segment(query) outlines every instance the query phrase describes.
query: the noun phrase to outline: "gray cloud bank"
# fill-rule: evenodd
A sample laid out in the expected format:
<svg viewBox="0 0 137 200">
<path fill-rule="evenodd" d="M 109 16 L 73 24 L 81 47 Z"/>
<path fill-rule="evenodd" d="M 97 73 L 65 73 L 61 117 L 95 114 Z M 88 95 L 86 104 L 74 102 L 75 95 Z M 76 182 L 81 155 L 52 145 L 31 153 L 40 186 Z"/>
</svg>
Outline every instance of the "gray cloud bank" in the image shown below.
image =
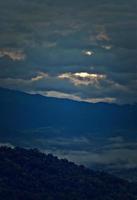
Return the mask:
<svg viewBox="0 0 137 200">
<path fill-rule="evenodd" d="M 97 0 L 99 1 L 81 0 L 69 1 L 57 0 L 53 2 L 46 0 L 45 1 L 39 0 L 28 1 L 24 0 L 7 0 L 0 3 L 0 24 L 1 28 L 0 35 L 0 86 L 29 92 L 40 93 L 44 95 L 50 95 L 80 100 L 92 102 L 101 101 L 106 101 L 120 103 L 132 103 L 137 102 L 137 13 L 137 4 L 136 0 Z M 87 73 L 86 77 L 74 76 L 79 73 Z M 68 77 L 61 78 L 66 73 Z M 96 79 L 102 75 L 103 79 Z"/>
<path fill-rule="evenodd" d="M 76 138 L 66 139 L 60 138 L 50 141 L 51 140 L 48 141 L 51 147 L 55 147 L 53 148 L 49 148 L 49 152 L 51 152 L 60 157 L 66 158 L 75 162 L 89 166 L 103 166 L 108 168 L 109 169 L 129 169 L 136 168 L 137 166 L 137 158 L 136 154 L 137 148 L 137 141 L 132 141 L 130 142 L 122 137 L 113 137 L 114 141 L 109 138 L 105 140 L 102 138 L 93 138 L 91 139 L 83 137 L 81 138 Z"/>
<path fill-rule="evenodd" d="M 137 139 L 132 140 L 128 138 L 121 136 L 107 137 L 109 138 L 103 137 L 87 137 L 83 136 L 79 137 L 66 137 L 58 136 L 54 137 L 44 136 L 45 137 L 41 136 L 38 135 L 38 136 L 32 139 L 23 139 L 19 141 L 14 141 L 10 138 L 8 142 L 4 142 L 0 143 L 0 146 L 4 146 L 4 145 L 12 147 L 16 146 L 16 142 L 18 143 L 17 144 L 26 148 L 38 148 L 42 151 L 46 153 L 52 153 L 57 156 L 61 158 L 66 158 L 71 161 L 75 162 L 79 164 L 83 164 L 89 167 L 94 167 L 96 166 L 101 168 L 99 169 L 106 169 L 106 168 L 110 170 L 126 169 L 130 169 L 137 168 L 137 158 L 136 154 L 137 150 Z M 41 130 L 43 132 L 44 130 L 45 129 Z"/>
</svg>

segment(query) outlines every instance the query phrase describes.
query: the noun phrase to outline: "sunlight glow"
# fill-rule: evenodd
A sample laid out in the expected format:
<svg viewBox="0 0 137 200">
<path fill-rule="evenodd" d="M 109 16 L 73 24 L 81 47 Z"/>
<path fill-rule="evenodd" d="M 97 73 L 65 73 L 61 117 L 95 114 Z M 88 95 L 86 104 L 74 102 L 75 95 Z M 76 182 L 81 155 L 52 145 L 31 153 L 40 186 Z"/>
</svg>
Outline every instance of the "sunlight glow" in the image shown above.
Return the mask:
<svg viewBox="0 0 137 200">
<path fill-rule="evenodd" d="M 88 56 L 90 56 L 94 55 L 94 52 L 93 51 L 87 50 L 88 51 L 83 51 L 84 54 Z"/>
<path fill-rule="evenodd" d="M 74 85 L 85 85 L 94 84 L 94 85 L 99 83 L 99 81 L 106 78 L 106 75 L 102 74 L 91 73 L 85 72 L 77 72 L 75 73 L 65 73 L 58 76 L 59 79 L 67 79 L 74 83 Z"/>
</svg>

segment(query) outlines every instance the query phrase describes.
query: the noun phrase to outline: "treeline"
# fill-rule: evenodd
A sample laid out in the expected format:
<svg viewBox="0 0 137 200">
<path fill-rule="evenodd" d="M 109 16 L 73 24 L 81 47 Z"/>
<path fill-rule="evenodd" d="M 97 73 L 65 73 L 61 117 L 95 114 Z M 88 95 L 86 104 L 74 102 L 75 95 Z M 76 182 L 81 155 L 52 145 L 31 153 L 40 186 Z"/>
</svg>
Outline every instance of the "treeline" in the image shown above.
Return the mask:
<svg viewBox="0 0 137 200">
<path fill-rule="evenodd" d="M 95 172 L 82 166 L 78 166 L 71 162 L 69 162 L 65 159 L 60 159 L 50 154 L 47 155 L 38 151 L 37 149 L 32 149 L 28 150 L 21 148 L 15 148 L 1 147 L 0 150 L 0 199 L 5 200 L 123 200 L 135 200 L 137 195 L 136 188 L 128 182 L 102 172 Z"/>
</svg>

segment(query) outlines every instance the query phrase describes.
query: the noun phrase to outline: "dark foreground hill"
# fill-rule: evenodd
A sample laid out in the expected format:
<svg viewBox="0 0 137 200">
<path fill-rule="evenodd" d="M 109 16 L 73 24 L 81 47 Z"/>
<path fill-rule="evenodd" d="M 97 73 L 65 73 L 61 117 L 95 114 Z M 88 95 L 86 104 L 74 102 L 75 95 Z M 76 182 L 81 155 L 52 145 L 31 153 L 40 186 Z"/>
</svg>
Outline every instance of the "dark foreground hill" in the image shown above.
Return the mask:
<svg viewBox="0 0 137 200">
<path fill-rule="evenodd" d="M 104 173 L 99 172 L 95 172 L 86 168 L 82 166 L 78 166 L 73 163 L 66 160 L 59 160 L 58 158 L 51 155 L 46 155 L 41 153 L 37 150 L 26 150 L 21 148 L 17 148 L 13 149 L 6 147 L 1 147 L 0 150 L 0 199 L 5 200 L 135 200 L 136 198 L 135 190 L 131 184 L 126 181 L 119 179 Z"/>
</svg>

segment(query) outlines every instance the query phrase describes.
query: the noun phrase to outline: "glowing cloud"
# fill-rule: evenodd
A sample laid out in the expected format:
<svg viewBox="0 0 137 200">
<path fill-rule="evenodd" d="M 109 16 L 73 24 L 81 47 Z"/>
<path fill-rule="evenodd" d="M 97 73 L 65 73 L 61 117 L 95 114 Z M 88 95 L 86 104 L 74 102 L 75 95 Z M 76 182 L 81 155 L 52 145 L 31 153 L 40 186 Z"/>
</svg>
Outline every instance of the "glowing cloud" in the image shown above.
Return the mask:
<svg viewBox="0 0 137 200">
<path fill-rule="evenodd" d="M 73 85 L 86 85 L 93 84 L 97 84 L 100 82 L 98 81 L 106 78 L 106 75 L 100 74 L 91 73 L 83 72 L 78 72 L 76 73 L 65 73 L 58 76 L 59 79 L 68 79 L 73 83 L 75 84 Z"/>
<path fill-rule="evenodd" d="M 0 49 L 0 57 L 2 57 L 6 56 L 10 58 L 11 60 L 16 61 L 24 60 L 26 57 L 26 56 L 22 50 L 18 50 L 8 49 Z"/>
<path fill-rule="evenodd" d="M 109 97 L 101 98 L 82 98 L 79 96 L 75 94 L 70 94 L 58 91 L 47 91 L 45 92 L 40 92 L 38 93 L 44 96 L 51 97 L 52 97 L 64 99 L 70 99 L 72 100 L 85 102 L 92 103 L 105 102 L 112 103 L 116 101 L 116 99 L 114 98 Z"/>
<path fill-rule="evenodd" d="M 49 74 L 41 72 L 35 77 L 31 78 L 31 82 L 33 82 L 41 80 L 49 76 L 47 75 Z"/>
<path fill-rule="evenodd" d="M 94 78 L 92 79 L 96 78 L 99 79 L 97 78 L 101 79 L 99 78 L 104 78 L 104 75 L 98 74 L 93 74 L 95 73 L 91 74 L 86 72 L 81 72 L 79 73 L 75 73 L 74 75 L 78 77 L 85 78 Z"/>
<path fill-rule="evenodd" d="M 103 31 L 99 33 L 96 37 L 97 40 L 102 41 L 109 41 L 110 39 L 106 32 Z"/>
<path fill-rule="evenodd" d="M 94 52 L 89 50 L 85 51 L 87 50 L 83 51 L 83 54 L 87 56 L 93 56 L 94 54 Z"/>
<path fill-rule="evenodd" d="M 101 47 L 107 50 L 111 50 L 112 48 L 112 46 L 110 45 L 105 45 Z"/>
</svg>

